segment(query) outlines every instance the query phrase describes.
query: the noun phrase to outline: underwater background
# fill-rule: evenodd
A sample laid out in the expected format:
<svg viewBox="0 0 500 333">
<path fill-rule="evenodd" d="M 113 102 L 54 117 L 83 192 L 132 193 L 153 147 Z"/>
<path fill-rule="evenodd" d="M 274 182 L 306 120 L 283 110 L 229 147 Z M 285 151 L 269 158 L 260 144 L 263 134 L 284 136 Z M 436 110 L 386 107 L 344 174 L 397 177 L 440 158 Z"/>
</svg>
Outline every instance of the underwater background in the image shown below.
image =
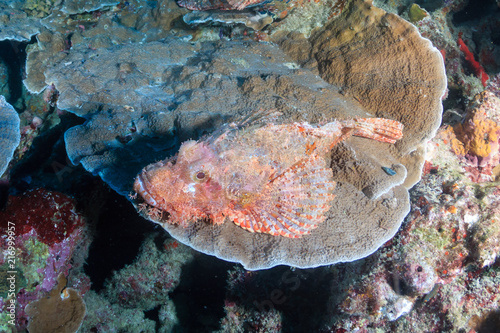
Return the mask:
<svg viewBox="0 0 500 333">
<path fill-rule="evenodd" d="M 0 1 L 0 332 L 500 332 L 500 1 L 491 0 L 474 1 L 338 0 L 211 0 L 105 1 L 54 0 Z M 296 239 L 246 231 L 229 221 L 214 226 L 207 217 L 186 227 L 168 223 L 168 213 L 144 205 L 132 186 L 137 175 L 147 165 L 175 156 L 184 141 L 204 139 L 228 123 L 244 119 L 258 110 L 278 110 L 286 122 L 323 124 L 338 118 L 373 117 L 393 119 L 404 124 L 403 138 L 393 145 L 355 137 L 333 147 L 329 164 L 337 184 L 326 220 L 309 234 Z"/>
</svg>

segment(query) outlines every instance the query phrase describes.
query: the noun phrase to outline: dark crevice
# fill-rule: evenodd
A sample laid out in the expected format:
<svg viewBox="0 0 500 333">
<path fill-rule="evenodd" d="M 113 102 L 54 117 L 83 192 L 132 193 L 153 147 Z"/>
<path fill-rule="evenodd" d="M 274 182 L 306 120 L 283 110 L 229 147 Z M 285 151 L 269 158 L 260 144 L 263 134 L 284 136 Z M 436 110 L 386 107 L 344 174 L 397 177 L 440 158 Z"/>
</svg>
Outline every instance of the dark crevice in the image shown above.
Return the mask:
<svg viewBox="0 0 500 333">
<path fill-rule="evenodd" d="M 220 321 L 225 316 L 224 303 L 226 292 L 226 285 L 227 271 L 232 268 L 234 264 L 223 261 L 216 258 L 200 254 L 197 254 L 192 262 L 183 266 L 179 286 L 170 294 L 175 306 L 179 323 L 174 327 L 173 332 L 210 332 L 220 330 Z"/>
<path fill-rule="evenodd" d="M 96 235 L 90 247 L 89 254 L 84 268 L 85 272 L 90 278 L 92 282 L 92 289 L 99 292 L 103 287 L 106 279 L 111 278 L 113 272 L 122 269 L 125 265 L 133 263 L 146 236 L 155 231 L 156 226 L 140 217 L 134 208 L 127 199 L 113 191 L 110 191 L 94 229 L 95 228 L 94 234 Z"/>
<path fill-rule="evenodd" d="M 154 321 L 156 324 L 156 331 L 158 331 L 160 327 L 159 310 L 160 312 L 161 305 L 159 305 L 154 308 L 150 310 L 145 312 L 145 318 Z"/>
<path fill-rule="evenodd" d="M 0 57 L 6 65 L 8 70 L 8 86 L 10 95 L 7 102 L 13 105 L 16 104 L 17 100 L 22 97 L 23 87 L 24 68 L 26 60 L 26 48 L 28 44 L 36 43 L 36 38 L 33 36 L 30 42 L 21 42 L 8 40 L 0 41 Z"/>
<path fill-rule="evenodd" d="M 73 115 L 68 113 L 60 118 L 60 123 L 54 127 L 43 132 L 35 138 L 29 150 L 25 152 L 21 160 L 14 165 L 11 170 L 10 189 L 10 194 L 20 193 L 31 188 L 41 187 L 65 193 L 71 194 L 78 190 L 79 180 L 90 175 L 82 170 L 81 166 L 73 166 L 69 161 L 66 152 L 64 141 L 64 133 L 68 128 L 81 123 L 82 119 Z"/>
<path fill-rule="evenodd" d="M 441 0 L 417 0 L 415 3 L 419 5 L 422 8 L 429 12 L 432 12 L 441 8 L 443 4 L 443 1 Z"/>
<path fill-rule="evenodd" d="M 490 311 L 482 320 L 477 330 L 475 330 L 479 333 L 498 333 L 500 330 L 500 310 Z"/>
<path fill-rule="evenodd" d="M 484 19 L 484 17 L 500 12 L 495 0 L 477 0 L 475 1 L 469 1 L 467 5 L 460 11 L 454 14 L 452 20 L 453 25 L 457 26 L 473 21 Z"/>
</svg>

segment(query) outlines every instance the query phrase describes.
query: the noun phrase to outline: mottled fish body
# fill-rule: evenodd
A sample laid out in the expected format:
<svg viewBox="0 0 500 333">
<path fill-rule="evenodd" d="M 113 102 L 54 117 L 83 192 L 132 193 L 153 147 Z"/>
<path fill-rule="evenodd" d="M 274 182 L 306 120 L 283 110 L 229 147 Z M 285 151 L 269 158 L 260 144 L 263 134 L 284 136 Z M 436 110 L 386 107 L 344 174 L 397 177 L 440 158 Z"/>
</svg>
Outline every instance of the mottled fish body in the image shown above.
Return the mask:
<svg viewBox="0 0 500 333">
<path fill-rule="evenodd" d="M 169 212 L 168 222 L 186 226 L 192 221 L 205 218 L 215 224 L 225 223 L 226 218 L 248 231 L 293 238 L 297 238 L 309 233 L 323 221 L 334 197 L 335 182 L 332 171 L 328 164 L 328 153 L 334 145 L 352 135 L 360 136 L 392 144 L 402 137 L 402 124 L 393 120 L 377 118 L 364 118 L 332 122 L 322 125 L 313 125 L 306 123 L 252 125 L 241 128 L 234 126 L 200 141 L 189 140 L 183 143 L 177 155 L 172 158 L 145 167 L 135 180 L 134 189 L 150 207 L 146 208 L 149 215 L 156 215 L 160 212 Z"/>
</svg>

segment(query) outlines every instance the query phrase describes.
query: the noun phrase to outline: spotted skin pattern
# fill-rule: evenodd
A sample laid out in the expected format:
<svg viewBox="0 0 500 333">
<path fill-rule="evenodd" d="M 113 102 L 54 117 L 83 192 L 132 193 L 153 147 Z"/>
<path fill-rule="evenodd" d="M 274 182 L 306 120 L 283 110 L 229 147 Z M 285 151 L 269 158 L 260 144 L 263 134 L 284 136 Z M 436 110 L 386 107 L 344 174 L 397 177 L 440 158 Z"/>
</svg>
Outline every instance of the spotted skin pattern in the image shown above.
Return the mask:
<svg viewBox="0 0 500 333">
<path fill-rule="evenodd" d="M 183 143 L 177 155 L 166 160 L 145 167 L 137 177 L 134 184 L 134 190 L 150 208 L 151 218 L 158 216 L 160 211 L 168 213 L 167 222 L 187 226 L 194 221 L 204 219 L 215 224 L 231 221 L 247 231 L 291 238 L 298 238 L 309 233 L 324 221 L 334 196 L 335 183 L 332 170 L 328 166 L 328 153 L 333 146 L 353 135 L 392 144 L 402 138 L 403 125 L 397 121 L 379 118 L 363 118 L 329 122 L 323 125 L 313 125 L 306 122 L 287 124 L 248 124 L 244 126 L 228 125 L 224 129 L 201 141 L 190 140 Z"/>
</svg>

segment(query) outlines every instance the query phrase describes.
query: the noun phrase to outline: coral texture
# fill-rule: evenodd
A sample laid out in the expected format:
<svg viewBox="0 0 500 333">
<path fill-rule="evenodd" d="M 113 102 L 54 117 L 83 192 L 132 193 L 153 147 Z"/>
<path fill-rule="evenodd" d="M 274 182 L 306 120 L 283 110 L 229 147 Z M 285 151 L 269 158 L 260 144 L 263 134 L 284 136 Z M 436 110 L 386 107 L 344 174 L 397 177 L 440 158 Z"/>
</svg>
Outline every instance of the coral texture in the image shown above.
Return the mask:
<svg viewBox="0 0 500 333">
<path fill-rule="evenodd" d="M 463 122 L 452 126 L 448 126 L 442 134 L 443 138 L 449 142 L 454 153 L 464 158 L 468 165 L 466 168 L 471 179 L 478 182 L 487 181 L 491 181 L 498 177 L 493 170 L 500 164 L 500 99 L 491 90 L 486 90 L 475 96 L 467 108 L 467 114 Z"/>
<path fill-rule="evenodd" d="M 308 40 L 299 34 L 278 35 L 273 37 L 288 54 L 303 66 L 317 70 L 324 80 L 340 87 L 345 94 L 351 96 L 370 112 L 380 117 L 386 117 L 400 121 L 405 125 L 405 137 L 394 146 L 398 150 L 393 152 L 405 166 L 408 172 L 404 185 L 411 188 L 420 178 L 425 152 L 424 143 L 434 135 L 441 121 L 441 112 L 429 113 L 425 110 L 442 110 L 441 100 L 446 92 L 446 80 L 442 56 L 427 40 L 422 38 L 415 27 L 403 21 L 397 16 L 374 7 L 369 2 L 355 1 L 347 5 L 340 16 L 326 25 L 325 29 L 317 29 Z M 337 171 L 348 176 L 352 166 L 347 165 L 345 169 Z M 339 150 L 333 152 L 341 158 L 344 153 L 339 145 Z M 407 50 L 401 54 L 393 49 Z M 358 179 L 350 178 L 351 183 L 356 183 Z M 364 193 L 369 195 L 370 189 L 366 189 Z M 394 82 L 407 82 L 400 85 Z"/>
<path fill-rule="evenodd" d="M 15 150 L 19 144 L 21 139 L 20 130 L 20 121 L 18 113 L 11 105 L 7 103 L 4 96 L 0 95 L 0 129 L 1 133 L 0 138 L 0 177 L 4 173 L 7 168 L 9 163 L 13 156 Z"/>
<path fill-rule="evenodd" d="M 173 291 L 178 285 L 180 281 L 182 266 L 190 262 L 193 258 L 193 251 L 188 247 L 181 245 L 177 241 L 170 239 L 164 242 L 161 246 L 156 246 L 153 236 L 146 239 L 141 248 L 138 256 L 134 263 L 123 268 L 120 272 L 116 272 L 106 283 L 105 294 L 108 300 L 126 308 L 139 308 L 147 311 L 152 309 L 169 301 L 169 293 Z"/>
<path fill-rule="evenodd" d="M 14 260 L 17 271 L 16 279 L 19 283 L 15 292 L 17 302 L 15 324 L 18 330 L 26 329 L 27 320 L 25 308 L 28 303 L 44 298 L 48 292 L 55 288 L 59 274 L 70 277 L 74 284 L 83 295 L 90 287 L 89 278 L 80 274 L 89 244 L 89 240 L 85 234 L 85 225 L 81 213 L 77 210 L 75 201 L 62 193 L 52 192 L 42 189 L 35 189 L 16 196 L 10 196 L 4 210 L 0 212 L 0 230 L 6 235 L 9 226 L 14 226 L 15 240 L 15 247 L 20 253 L 11 256 Z M 0 266 L 7 271 L 7 256 L 1 255 L 0 260 Z M 2 252 L 7 250 L 7 239 L 1 238 L 0 243 L 0 248 Z M 42 326 L 45 319 L 42 315 L 39 319 Z M 9 300 L 4 293 L 0 298 L 4 300 Z"/>
<path fill-rule="evenodd" d="M 61 333 L 68 333 L 77 332 L 84 318 L 86 310 L 85 304 L 82 298 L 76 289 L 66 287 L 66 277 L 61 273 L 58 277 L 58 283 L 56 287 L 50 291 L 49 295 L 31 303 L 26 306 L 26 313 L 29 318 L 28 331 L 34 333 L 44 333 L 48 332 Z"/>
<path fill-rule="evenodd" d="M 177 2 L 180 6 L 185 7 L 192 10 L 212 10 L 216 9 L 223 10 L 241 10 L 248 6 L 260 3 L 265 0 L 178 0 Z"/>
<path fill-rule="evenodd" d="M 129 0 L 107 7 L 110 1 L 0 0 L 0 52 L 6 65 L 0 72 L 0 87 L 21 118 L 21 144 L 9 165 L 8 182 L 1 181 L 0 200 L 13 193 L 0 220 L 15 221 L 15 232 L 0 228 L 0 273 L 16 258 L 16 284 L 0 278 L 0 332 L 24 332 L 27 325 L 26 305 L 44 297 L 55 287 L 58 274 L 62 272 L 83 296 L 88 309 L 80 332 L 367 332 L 496 332 L 500 326 L 499 298 L 500 294 L 500 162 L 498 155 L 500 112 L 500 49 L 498 45 L 498 0 L 481 3 L 466 0 L 420 1 L 416 17 L 410 11 L 415 0 L 374 0 L 376 6 L 413 22 L 422 37 L 428 38 L 441 53 L 422 40 L 410 24 L 356 0 L 269 0 L 242 11 L 191 12 L 171 0 Z M 325 124 L 332 121 L 366 117 L 392 118 L 405 124 L 404 138 L 392 145 L 354 137 L 337 144 L 325 160 L 337 184 L 327 217 L 309 234 L 297 239 L 250 233 L 229 222 L 214 226 L 207 221 L 198 221 L 184 229 L 165 223 L 165 228 L 179 240 L 172 239 L 159 225 L 143 221 L 128 200 L 107 189 L 107 183 L 124 196 L 131 192 L 135 176 L 146 166 L 173 156 L 185 140 L 204 140 L 224 125 L 259 110 L 279 109 L 285 123 Z M 425 144 L 439 122 L 443 74 L 437 58 L 445 60 L 449 89 L 443 100 L 443 126 L 436 137 Z M 490 79 L 485 87 L 457 43 L 460 36 Z M 276 264 L 324 266 L 305 270 L 284 265 L 258 271 L 246 271 L 239 262 L 250 268 L 267 268 Z M 212 18 L 212 23 L 186 26 L 181 17 L 194 20 Z M 17 86 L 22 77 L 30 92 L 45 92 L 36 96 Z M 355 260 L 381 248 L 365 259 L 331 265 L 327 263 Z M 181 241 L 198 250 L 224 259 L 196 253 Z M 408 191 L 404 189 L 419 180 L 423 163 L 422 179 Z M 8 247 L 15 234 L 15 251 Z M 27 55 L 27 67 L 23 69 L 24 50 Z M 91 238 L 95 244 L 87 256 Z M 15 317 L 16 327 L 6 323 Z M 243 24 L 261 28 L 257 32 Z M 75 165 L 67 160 L 66 149 Z M 84 168 L 100 176 L 92 177 Z M 40 187 L 54 190 L 31 190 Z"/>
<path fill-rule="evenodd" d="M 71 53 L 64 61 L 73 65 L 57 64 L 44 73 L 61 89 L 57 105 L 86 116 L 103 102 L 106 111 L 94 114 L 85 125 L 70 129 L 65 135 L 69 156 L 75 163 L 81 161 L 88 170 L 97 173 L 114 188 L 126 196 L 131 192 L 134 178 L 144 166 L 173 154 L 179 141 L 199 136 L 205 131 L 211 131 L 221 126 L 236 114 L 246 115 L 252 110 L 277 108 L 285 119 L 313 121 L 369 116 L 359 105 L 337 93 L 335 88 L 307 71 L 290 68 L 289 61 L 276 47 L 268 44 L 251 43 L 242 54 L 243 43 L 203 43 L 203 52 L 196 51 L 197 46 L 167 39 L 164 43 L 146 43 L 139 49 L 131 45 L 96 51 L 86 48 Z M 357 164 L 353 171 L 358 175 L 355 187 L 344 180 L 344 175 L 338 172 L 333 179 L 338 183 L 336 195 L 345 199 L 335 202 L 324 226 L 318 229 L 317 236 L 295 244 L 249 233 L 229 223 L 216 227 L 201 221 L 189 228 L 166 224 L 162 224 L 174 237 L 200 251 L 216 255 L 227 260 L 239 261 L 255 269 L 286 263 L 303 266 L 314 266 L 366 255 L 393 235 L 407 210 L 407 190 L 396 185 L 403 182 L 406 175 L 404 167 L 395 160 L 384 144 L 372 140 L 360 139 L 375 142 L 355 150 L 349 146 L 351 140 L 342 145 L 343 152 L 342 165 L 333 162 L 332 169 Z M 356 249 L 350 248 L 351 238 L 338 237 L 337 232 L 346 232 L 352 236 Z M 74 74 L 92 72 L 92 84 L 85 77 Z M 396 171 L 396 175 L 390 175 L 381 168 L 386 167 Z M 313 255 L 303 256 L 304 246 L 308 247 Z M 116 64 L 129 64 L 122 73 Z M 115 91 L 111 99 L 106 89 Z M 161 57 L 169 53 L 170 62 Z M 143 86 L 143 82 L 153 82 L 152 86 Z M 79 59 L 85 56 L 88 60 L 83 63 Z M 144 145 L 157 148 L 144 150 Z M 353 239 L 362 239 L 363 246 Z M 316 246 L 321 243 L 325 244 L 321 249 Z M 347 230 L 337 227 L 347 225 Z M 249 245 L 253 250 L 247 251 Z"/>
<path fill-rule="evenodd" d="M 339 86 L 354 98 L 370 112 L 378 116 L 384 116 L 402 122 L 405 126 L 405 137 L 395 145 L 400 154 L 407 155 L 401 160 L 408 170 L 409 175 L 404 186 L 411 187 L 419 180 L 423 159 L 418 147 L 434 136 L 441 121 L 441 111 L 428 113 L 424 110 L 442 110 L 441 100 L 446 90 L 446 80 L 442 56 L 436 48 L 427 40 L 422 38 L 414 26 L 402 20 L 397 16 L 376 8 L 368 2 L 353 1 L 344 10 L 342 15 L 325 27 L 323 31 L 312 36 L 313 53 L 321 76 L 325 81 Z M 393 84 L 398 81 L 405 84 Z M 380 26 L 387 27 L 381 30 Z"/>
<path fill-rule="evenodd" d="M 86 293 L 84 299 L 87 304 L 88 315 L 82 326 L 82 332 L 107 332 L 118 329 L 130 332 L 171 332 L 178 321 L 176 308 L 170 296 L 171 292 L 179 285 L 183 268 L 193 260 L 194 251 L 170 238 L 162 241 L 157 232 L 147 236 L 142 245 L 135 261 L 116 272 L 106 281 L 103 291 L 99 293 L 92 291 Z M 156 323 L 152 320 L 144 318 L 144 312 L 159 308 L 159 319 Z"/>
<path fill-rule="evenodd" d="M 349 83 L 340 89 L 323 81 L 307 69 L 300 69 L 274 45 L 252 42 L 187 43 L 169 36 L 160 42 L 133 43 L 113 46 L 103 38 L 94 39 L 83 30 L 83 40 L 75 32 L 69 52 L 56 52 L 50 66 L 37 58 L 45 59 L 57 49 L 51 41 L 54 37 L 61 48 L 66 42 L 55 34 L 40 35 L 40 47 L 28 56 L 28 77 L 25 83 L 38 89 L 53 84 L 60 93 L 56 106 L 88 118 L 88 123 L 68 130 L 65 137 L 69 157 L 75 163 L 81 162 L 87 170 L 98 174 L 122 195 L 131 193 L 134 177 L 146 165 L 173 155 L 181 142 L 214 130 L 231 120 L 240 119 L 253 110 L 277 109 L 289 123 L 295 121 L 318 123 L 324 120 L 374 116 L 398 120 L 406 126 L 403 138 L 392 149 L 382 143 L 354 137 L 335 147 L 330 165 L 337 185 L 335 194 L 342 199 L 334 202 L 324 223 L 315 230 L 317 236 L 300 242 L 276 241 L 265 235 L 253 235 L 230 224 L 215 227 L 202 221 L 189 228 L 162 224 L 174 237 L 198 250 L 226 259 L 244 263 L 248 267 L 263 268 L 283 263 L 304 267 L 308 267 L 358 259 L 372 252 L 394 234 L 407 210 L 407 190 L 399 185 L 406 181 L 408 187 L 419 178 L 421 163 L 414 150 L 432 135 L 439 121 L 444 83 L 444 74 L 441 55 L 406 22 L 367 5 L 358 4 L 335 20 L 344 25 L 363 28 L 366 36 L 388 37 L 395 36 L 391 41 L 413 40 L 414 50 L 394 54 L 393 48 L 410 46 L 389 44 L 373 57 L 372 46 L 359 54 L 332 58 L 341 61 L 336 66 L 349 68 L 374 63 L 376 68 L 390 68 L 397 78 L 372 69 L 375 79 L 366 82 L 366 75 L 343 74 Z M 325 29 L 321 29 L 315 37 L 312 49 L 323 64 L 320 45 L 337 28 L 333 24 Z M 382 33 L 378 24 L 363 26 L 357 18 L 364 15 L 374 16 L 374 22 L 388 20 L 391 33 Z M 119 27 L 115 21 L 100 20 L 98 25 L 117 32 L 115 39 L 123 41 Z M 387 98 L 393 94 L 407 96 L 405 107 L 400 107 L 402 100 Z M 354 66 L 343 66 L 341 59 L 356 59 Z M 428 74 L 420 80 L 409 80 L 417 74 Z M 426 88 L 418 82 L 435 82 Z M 410 168 L 410 179 L 403 164 Z M 397 82 L 416 82 L 402 85 Z M 303 255 L 305 247 L 309 255 Z M 320 71 L 327 67 L 320 65 Z"/>
<path fill-rule="evenodd" d="M 72 199 L 61 193 L 51 192 L 44 189 L 34 189 L 21 194 L 17 196 L 10 196 L 5 210 L 0 212 L 1 221 L 0 226 L 6 227 L 7 220 L 15 224 L 21 234 L 28 233 L 34 229 L 38 237 L 41 241 L 48 245 L 61 242 L 71 233 L 83 225 L 82 217 L 75 210 L 75 203 Z"/>
<path fill-rule="evenodd" d="M 25 13 L 22 9 L 24 2 L 13 2 L 15 3 L 1 1 L 0 4 L 0 41 L 7 40 L 25 42 L 29 41 L 31 37 L 39 33 L 42 27 L 40 20 Z"/>
</svg>

